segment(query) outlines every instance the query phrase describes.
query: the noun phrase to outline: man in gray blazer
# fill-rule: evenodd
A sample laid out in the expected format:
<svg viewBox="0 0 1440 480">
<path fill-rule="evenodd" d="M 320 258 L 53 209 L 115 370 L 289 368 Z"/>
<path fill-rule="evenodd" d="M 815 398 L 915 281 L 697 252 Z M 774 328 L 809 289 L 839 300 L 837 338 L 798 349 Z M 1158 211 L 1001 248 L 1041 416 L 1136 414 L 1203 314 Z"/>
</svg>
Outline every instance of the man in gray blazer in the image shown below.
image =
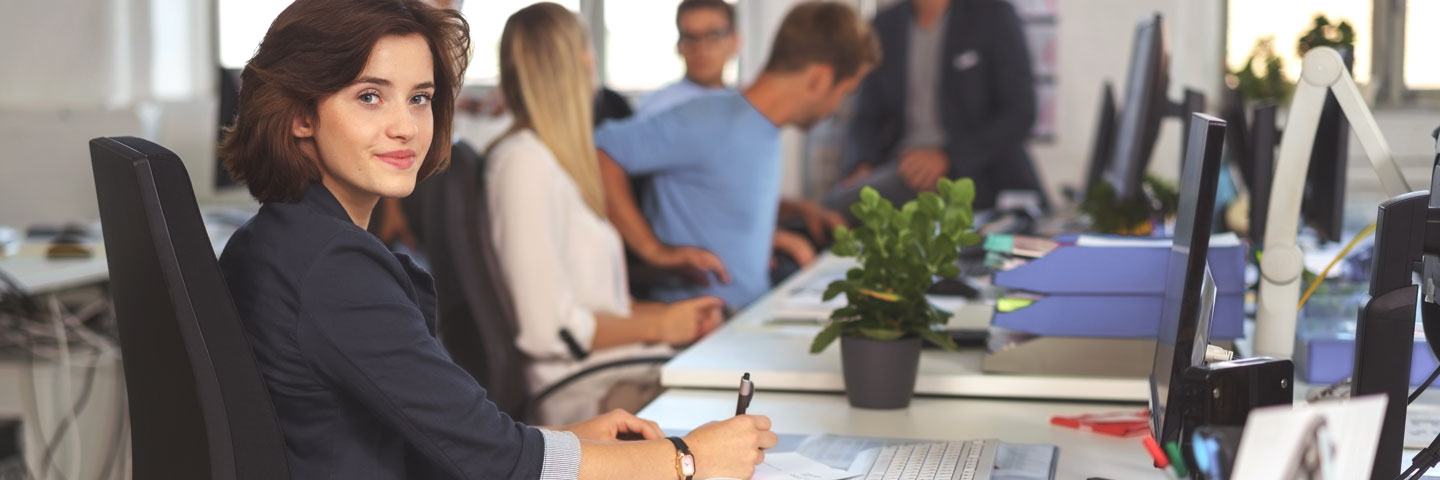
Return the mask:
<svg viewBox="0 0 1440 480">
<path fill-rule="evenodd" d="M 939 177 L 973 177 L 977 186 L 976 209 L 992 208 L 1001 190 L 1028 190 L 1043 192 L 1025 145 L 1036 117 L 1036 100 L 1029 54 L 1019 18 L 1011 5 L 1005 0 L 905 0 L 878 13 L 873 21 L 886 60 L 864 81 L 851 127 L 854 155 L 848 173 L 825 199 L 832 208 L 844 208 L 857 196 L 860 186 L 871 185 L 892 201 L 901 202 L 914 197 L 916 192 L 933 190 Z"/>
</svg>

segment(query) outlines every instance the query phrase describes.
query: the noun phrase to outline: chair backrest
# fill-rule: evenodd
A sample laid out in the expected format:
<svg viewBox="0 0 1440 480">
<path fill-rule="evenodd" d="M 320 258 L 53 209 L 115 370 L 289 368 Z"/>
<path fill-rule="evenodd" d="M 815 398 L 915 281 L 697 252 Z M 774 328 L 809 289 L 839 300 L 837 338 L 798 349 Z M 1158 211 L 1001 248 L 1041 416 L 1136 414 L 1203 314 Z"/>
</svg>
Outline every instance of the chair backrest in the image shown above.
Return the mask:
<svg viewBox="0 0 1440 480">
<path fill-rule="evenodd" d="M 289 476 L 283 439 L 266 386 L 221 273 L 196 202 L 189 175 L 180 159 L 167 149 L 139 138 L 96 138 L 89 143 L 128 391 L 133 457 L 133 478 L 283 479 Z"/>
<path fill-rule="evenodd" d="M 523 420 L 524 408 L 529 396 L 529 386 L 525 373 L 530 360 L 518 348 L 515 341 L 518 335 L 517 319 L 509 290 L 496 256 L 490 231 L 491 218 L 483 178 L 483 160 L 477 151 L 463 141 L 453 146 L 450 166 L 446 171 L 419 184 L 409 203 L 418 202 L 421 214 L 424 231 L 418 232 L 435 278 L 439 304 L 438 335 L 454 361 L 465 369 L 486 389 L 490 400 L 513 417 Z"/>
</svg>

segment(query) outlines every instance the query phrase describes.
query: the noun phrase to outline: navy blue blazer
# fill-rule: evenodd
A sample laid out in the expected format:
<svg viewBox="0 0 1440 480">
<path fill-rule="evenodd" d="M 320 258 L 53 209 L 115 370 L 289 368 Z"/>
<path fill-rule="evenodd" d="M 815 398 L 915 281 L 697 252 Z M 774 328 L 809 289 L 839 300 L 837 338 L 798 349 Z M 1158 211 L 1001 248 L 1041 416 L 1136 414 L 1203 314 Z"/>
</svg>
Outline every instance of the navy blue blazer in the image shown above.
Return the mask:
<svg viewBox="0 0 1440 480">
<path fill-rule="evenodd" d="M 972 177 L 977 185 L 976 209 L 990 208 L 1000 190 L 1043 190 L 1025 147 L 1036 118 L 1036 98 L 1030 57 L 1020 20 L 1011 4 L 1003 0 L 955 0 L 950 4 L 942 57 L 935 60 L 942 64 L 938 96 L 941 123 L 949 141 L 945 149 L 951 163 L 950 177 Z M 857 162 L 878 165 L 895 160 L 905 131 L 909 37 L 914 24 L 912 3 L 907 0 L 879 12 L 872 23 L 881 43 L 884 61 L 863 81 L 852 126 Z"/>
<path fill-rule="evenodd" d="M 267 383 L 285 440 L 292 477 L 299 479 L 531 479 L 540 478 L 545 444 L 540 431 L 513 421 L 486 399 L 486 391 L 450 358 L 435 336 L 435 296 L 432 278 L 403 255 L 391 254 L 376 238 L 354 224 L 333 195 L 317 182 L 296 203 L 265 203 L 256 216 L 231 236 L 219 262 Z"/>
</svg>

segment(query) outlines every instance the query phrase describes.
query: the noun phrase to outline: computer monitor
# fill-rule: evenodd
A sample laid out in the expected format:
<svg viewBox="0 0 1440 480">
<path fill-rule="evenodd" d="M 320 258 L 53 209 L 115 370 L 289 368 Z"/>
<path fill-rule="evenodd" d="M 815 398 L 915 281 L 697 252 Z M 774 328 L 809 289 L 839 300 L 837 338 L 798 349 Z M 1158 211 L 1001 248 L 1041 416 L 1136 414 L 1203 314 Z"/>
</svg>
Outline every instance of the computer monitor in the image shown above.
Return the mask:
<svg viewBox="0 0 1440 480">
<path fill-rule="evenodd" d="M 217 138 L 217 146 L 225 137 L 227 128 L 233 125 L 238 109 L 239 85 L 240 70 L 221 67 L 219 73 Z M 215 165 L 214 184 L 217 190 L 237 186 L 238 184 L 232 180 L 223 166 L 223 159 L 219 157 L 218 150 L 215 156 Z"/>
<path fill-rule="evenodd" d="M 1189 138 L 1188 122 L 1193 113 L 1206 113 L 1206 100 L 1203 92 L 1189 88 L 1185 88 L 1182 93 L 1182 99 L 1171 106 L 1173 110 L 1171 116 L 1178 118 L 1182 125 L 1182 140 L 1179 160 L 1182 173 L 1187 153 Z"/>
<path fill-rule="evenodd" d="M 1181 434 L 1181 415 L 1169 415 L 1166 407 L 1174 405 L 1178 395 L 1178 386 L 1186 369 L 1197 365 L 1208 342 L 1208 332 L 1202 330 L 1203 289 L 1225 131 L 1226 122 L 1217 118 L 1197 113 L 1192 116 L 1185 166 L 1181 176 L 1181 190 L 1172 249 L 1167 269 L 1167 279 L 1150 383 L 1151 426 L 1154 437 L 1160 442 L 1179 441 Z"/>
<path fill-rule="evenodd" d="M 1328 91 L 1313 145 L 1302 204 L 1302 217 L 1305 223 L 1314 229 L 1320 238 L 1332 242 L 1342 241 L 1342 234 L 1347 162 L 1350 133 L 1349 125 L 1334 94 Z M 1347 71 L 1353 69 L 1354 55 L 1350 48 L 1336 47 L 1337 52 L 1341 55 Z"/>
<path fill-rule="evenodd" d="M 1277 106 L 1271 102 L 1262 102 L 1252 109 L 1253 123 L 1249 136 L 1251 142 L 1249 152 L 1250 165 L 1245 170 L 1251 178 L 1249 186 L 1250 195 L 1249 236 L 1250 244 L 1258 246 L 1263 244 L 1275 167 L 1275 157 L 1279 136 L 1276 122 Z"/>
<path fill-rule="evenodd" d="M 1110 81 L 1105 81 L 1102 86 L 1101 98 L 1098 113 L 1087 174 L 1084 184 L 1080 186 L 1080 191 L 1085 192 L 1092 188 L 1102 180 L 1114 154 L 1115 139 L 1117 126 L 1117 110 L 1113 87 Z"/>
<path fill-rule="evenodd" d="M 1159 125 L 1169 106 L 1166 94 L 1168 79 L 1168 60 L 1163 42 L 1162 20 L 1160 14 L 1156 13 L 1138 23 L 1130 60 L 1123 106 L 1119 119 L 1113 158 L 1106 178 L 1121 199 L 1131 199 L 1141 194 L 1143 181 L 1159 130 Z"/>
</svg>

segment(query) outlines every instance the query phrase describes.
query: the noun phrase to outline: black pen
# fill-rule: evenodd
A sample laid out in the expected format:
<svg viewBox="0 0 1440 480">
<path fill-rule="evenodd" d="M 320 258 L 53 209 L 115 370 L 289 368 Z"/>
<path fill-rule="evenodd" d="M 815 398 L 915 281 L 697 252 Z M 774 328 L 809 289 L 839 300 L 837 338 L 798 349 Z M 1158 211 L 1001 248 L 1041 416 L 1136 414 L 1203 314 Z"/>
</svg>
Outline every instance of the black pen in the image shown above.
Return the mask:
<svg viewBox="0 0 1440 480">
<path fill-rule="evenodd" d="M 740 384 L 736 412 L 736 416 L 745 415 L 754 393 L 754 387 L 753 383 L 750 379 L 750 375 L 747 371 L 742 377 Z"/>
</svg>

